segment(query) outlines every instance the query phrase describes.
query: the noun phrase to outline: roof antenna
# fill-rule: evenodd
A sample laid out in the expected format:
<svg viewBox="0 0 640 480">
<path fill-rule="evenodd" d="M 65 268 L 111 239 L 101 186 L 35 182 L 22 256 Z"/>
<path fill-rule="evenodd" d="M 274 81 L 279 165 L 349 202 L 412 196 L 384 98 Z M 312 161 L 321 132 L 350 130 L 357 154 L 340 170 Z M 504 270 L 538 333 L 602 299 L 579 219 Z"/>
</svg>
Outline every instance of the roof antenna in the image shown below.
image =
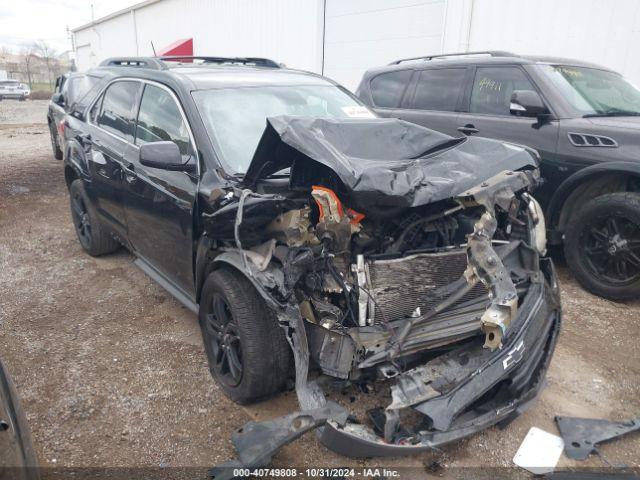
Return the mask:
<svg viewBox="0 0 640 480">
<path fill-rule="evenodd" d="M 153 41 L 149 42 L 151 43 L 151 46 L 153 51 L 154 57 L 157 57 L 156 51 L 154 46 Z"/>
</svg>

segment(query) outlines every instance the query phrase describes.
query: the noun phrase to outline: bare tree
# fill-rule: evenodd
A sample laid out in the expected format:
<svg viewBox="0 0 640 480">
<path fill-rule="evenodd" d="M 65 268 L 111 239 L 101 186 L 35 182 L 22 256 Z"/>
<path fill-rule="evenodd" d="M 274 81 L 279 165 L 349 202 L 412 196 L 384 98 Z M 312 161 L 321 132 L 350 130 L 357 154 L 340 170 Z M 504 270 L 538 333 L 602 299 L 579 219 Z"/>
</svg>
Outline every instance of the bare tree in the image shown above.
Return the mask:
<svg viewBox="0 0 640 480">
<path fill-rule="evenodd" d="M 56 56 L 55 50 L 43 40 L 39 40 L 33 43 L 33 53 L 37 55 L 44 62 L 46 67 L 49 85 L 51 86 L 55 77 L 55 73 L 59 68 Z"/>
<path fill-rule="evenodd" d="M 32 72 L 36 58 L 33 52 L 33 46 L 28 46 L 23 48 L 21 54 L 23 58 L 23 62 L 28 83 L 29 83 L 29 89 L 32 90 Z"/>
</svg>

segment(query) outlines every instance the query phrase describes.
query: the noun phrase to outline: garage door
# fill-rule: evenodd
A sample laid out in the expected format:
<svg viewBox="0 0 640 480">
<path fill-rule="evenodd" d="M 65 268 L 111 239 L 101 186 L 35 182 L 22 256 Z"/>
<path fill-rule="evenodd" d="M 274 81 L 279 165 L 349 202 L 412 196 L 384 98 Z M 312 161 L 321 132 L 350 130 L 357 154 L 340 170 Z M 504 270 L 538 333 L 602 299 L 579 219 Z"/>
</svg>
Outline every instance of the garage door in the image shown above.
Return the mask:
<svg viewBox="0 0 640 480">
<path fill-rule="evenodd" d="M 421 1 L 417 0 L 326 0 L 324 58 L 324 74 L 354 91 L 364 71 L 370 67 L 382 65 L 399 58 L 437 53 L 441 51 L 446 5 L 446 0 Z"/>
</svg>

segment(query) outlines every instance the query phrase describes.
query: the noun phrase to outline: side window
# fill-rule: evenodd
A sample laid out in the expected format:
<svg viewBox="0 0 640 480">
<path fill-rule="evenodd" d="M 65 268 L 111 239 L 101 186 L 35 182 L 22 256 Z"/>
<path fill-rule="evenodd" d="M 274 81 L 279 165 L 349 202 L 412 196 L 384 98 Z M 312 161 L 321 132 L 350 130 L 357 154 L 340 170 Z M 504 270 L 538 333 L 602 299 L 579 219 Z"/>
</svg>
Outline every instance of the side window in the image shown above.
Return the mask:
<svg viewBox="0 0 640 480">
<path fill-rule="evenodd" d="M 190 155 L 190 139 L 186 124 L 174 99 L 166 90 L 152 85 L 146 85 L 143 94 L 138 117 L 135 143 L 139 145 L 147 143 L 163 141 L 172 141 L 178 146 L 182 155 Z"/>
<path fill-rule="evenodd" d="M 378 75 L 371 80 L 370 85 L 374 104 L 378 107 L 389 108 L 398 108 L 403 94 L 413 72 L 412 70 L 401 70 Z"/>
<path fill-rule="evenodd" d="M 425 70 L 420 73 L 413 102 L 413 108 L 418 109 L 442 111 L 455 111 L 460 93 L 464 87 L 464 83 L 466 72 L 466 68 L 447 68 L 443 69 L 435 69 Z"/>
<path fill-rule="evenodd" d="M 112 133 L 128 141 L 133 141 L 134 121 L 134 111 L 137 93 L 140 85 L 138 82 L 124 81 L 118 81 L 109 86 L 104 95 L 102 101 L 102 105 L 96 121 L 99 126 Z"/>
<path fill-rule="evenodd" d="M 479 67 L 477 69 L 472 90 L 470 105 L 470 112 L 494 115 L 510 115 L 510 108 L 509 110 L 511 96 L 514 90 L 536 90 L 520 68 L 516 67 Z"/>
</svg>

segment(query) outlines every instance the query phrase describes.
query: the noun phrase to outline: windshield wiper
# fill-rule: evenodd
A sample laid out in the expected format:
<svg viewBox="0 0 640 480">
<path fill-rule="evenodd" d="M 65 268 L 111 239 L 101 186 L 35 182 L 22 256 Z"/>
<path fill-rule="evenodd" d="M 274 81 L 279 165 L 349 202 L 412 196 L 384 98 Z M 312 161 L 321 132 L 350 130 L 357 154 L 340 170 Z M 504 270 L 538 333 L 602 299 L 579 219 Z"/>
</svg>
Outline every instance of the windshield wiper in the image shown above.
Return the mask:
<svg viewBox="0 0 640 480">
<path fill-rule="evenodd" d="M 593 113 L 584 115 L 583 118 L 600 117 L 611 117 L 634 116 L 640 116 L 640 112 L 616 109 L 612 109 L 604 112 Z"/>
</svg>

